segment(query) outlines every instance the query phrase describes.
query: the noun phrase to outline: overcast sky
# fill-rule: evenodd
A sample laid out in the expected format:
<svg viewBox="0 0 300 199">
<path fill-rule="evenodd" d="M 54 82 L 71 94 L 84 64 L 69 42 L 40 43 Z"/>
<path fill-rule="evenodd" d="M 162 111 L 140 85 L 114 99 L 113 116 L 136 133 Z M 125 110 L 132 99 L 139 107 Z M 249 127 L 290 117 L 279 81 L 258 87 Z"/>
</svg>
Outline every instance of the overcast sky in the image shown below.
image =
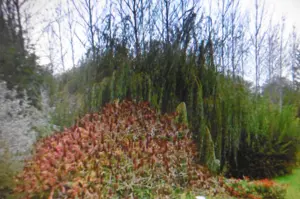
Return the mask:
<svg viewBox="0 0 300 199">
<path fill-rule="evenodd" d="M 49 64 L 48 51 L 48 39 L 46 34 L 42 34 L 46 25 L 49 21 L 54 20 L 55 14 L 55 8 L 60 0 L 32 0 L 35 1 L 34 6 L 30 8 L 31 12 L 35 14 L 34 18 L 31 19 L 32 28 L 30 32 L 30 39 L 36 47 L 36 53 L 40 58 L 40 64 Z M 265 0 L 266 4 L 266 10 L 269 16 L 273 14 L 274 22 L 280 21 L 283 15 L 286 17 L 286 32 L 290 32 L 291 28 L 295 25 L 300 35 L 300 0 Z M 75 56 L 77 61 L 84 55 L 85 51 L 84 47 L 80 43 L 76 38 L 75 45 Z M 66 55 L 65 57 L 66 67 L 71 69 L 71 55 L 68 41 L 64 41 L 64 46 Z M 241 0 L 242 6 L 245 10 L 253 9 L 255 0 Z M 85 31 L 77 27 L 77 34 L 84 37 Z M 57 61 L 56 65 L 59 65 L 59 56 L 58 53 L 55 57 L 56 62 Z M 98 0 L 102 5 L 107 0 Z M 65 2 L 68 0 L 63 0 L 61 1 Z M 209 1 L 211 0 L 204 0 Z"/>
<path fill-rule="evenodd" d="M 300 29 L 300 0 L 266 0 L 266 4 L 269 8 L 273 9 L 274 7 L 274 11 L 273 15 L 275 19 L 280 20 L 282 14 L 286 16 L 287 20 L 287 26 L 293 26 L 294 23 L 297 27 L 299 31 Z M 250 0 L 246 0 L 248 1 Z"/>
</svg>

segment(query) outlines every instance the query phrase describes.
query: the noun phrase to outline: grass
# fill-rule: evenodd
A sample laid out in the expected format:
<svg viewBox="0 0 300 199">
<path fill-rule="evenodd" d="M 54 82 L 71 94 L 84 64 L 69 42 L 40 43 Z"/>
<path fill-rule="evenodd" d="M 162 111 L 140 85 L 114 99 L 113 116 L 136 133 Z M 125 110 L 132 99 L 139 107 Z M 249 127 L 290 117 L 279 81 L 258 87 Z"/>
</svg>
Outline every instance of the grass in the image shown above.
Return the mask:
<svg viewBox="0 0 300 199">
<path fill-rule="evenodd" d="M 289 185 L 287 191 L 286 199 L 299 199 L 300 197 L 300 168 L 296 169 L 294 169 L 292 174 L 290 175 L 282 176 L 275 179 L 276 182 L 287 184 Z"/>
</svg>

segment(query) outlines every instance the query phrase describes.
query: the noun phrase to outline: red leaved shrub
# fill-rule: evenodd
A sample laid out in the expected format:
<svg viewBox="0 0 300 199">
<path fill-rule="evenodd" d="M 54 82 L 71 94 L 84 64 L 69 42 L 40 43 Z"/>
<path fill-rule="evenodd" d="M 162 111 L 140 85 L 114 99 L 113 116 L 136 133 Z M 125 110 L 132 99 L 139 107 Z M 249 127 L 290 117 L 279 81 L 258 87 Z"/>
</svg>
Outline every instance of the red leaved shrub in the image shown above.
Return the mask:
<svg viewBox="0 0 300 199">
<path fill-rule="evenodd" d="M 101 114 L 95 113 L 86 115 L 71 128 L 39 141 L 36 145 L 35 153 L 32 159 L 28 160 L 22 173 L 18 175 L 16 179 L 17 183 L 16 192 L 26 193 L 28 197 L 38 196 L 60 198 L 66 197 L 93 198 L 104 198 L 117 197 L 125 198 L 131 195 L 139 197 L 141 190 L 148 190 L 147 194 L 153 194 L 158 196 L 171 194 L 173 187 L 190 187 L 209 188 L 212 183 L 209 172 L 204 168 L 194 163 L 193 158 L 196 154 L 196 146 L 193 142 L 189 131 L 186 126 L 174 123 L 175 114 L 161 116 L 151 109 L 147 102 L 135 103 L 127 100 L 121 103 L 107 104 L 103 109 Z"/>
<path fill-rule="evenodd" d="M 227 192 L 231 195 L 235 197 L 249 199 L 280 199 L 284 199 L 286 194 L 286 189 L 285 185 L 278 184 L 273 181 L 269 179 L 258 180 L 254 181 L 250 181 L 248 177 L 244 177 L 244 179 L 225 179 L 223 185 Z"/>
</svg>

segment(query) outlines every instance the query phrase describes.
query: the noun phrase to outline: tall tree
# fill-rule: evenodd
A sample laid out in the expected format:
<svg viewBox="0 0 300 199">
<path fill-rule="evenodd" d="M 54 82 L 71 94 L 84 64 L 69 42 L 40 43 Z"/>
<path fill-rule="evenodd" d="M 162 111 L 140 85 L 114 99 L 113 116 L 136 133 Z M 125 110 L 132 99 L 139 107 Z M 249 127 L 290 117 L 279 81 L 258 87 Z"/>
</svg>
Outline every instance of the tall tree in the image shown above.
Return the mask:
<svg viewBox="0 0 300 199">
<path fill-rule="evenodd" d="M 280 34 L 279 32 L 280 30 L 280 25 L 278 24 L 274 25 L 272 24 L 272 20 L 270 20 L 267 35 L 267 41 L 266 48 L 267 52 L 266 56 L 267 76 L 267 80 L 271 82 L 274 76 L 276 76 L 276 70 L 275 72 L 276 66 L 277 61 L 278 63 L 278 58 L 280 43 L 279 45 L 280 37 L 279 38 Z"/>
<path fill-rule="evenodd" d="M 71 7 L 71 3 L 70 0 L 67 0 L 67 13 L 68 19 L 67 19 L 69 36 L 70 44 L 71 56 L 73 70 L 75 67 L 75 56 L 74 39 L 74 15 Z"/>
<path fill-rule="evenodd" d="M 230 60 L 232 73 L 233 79 L 236 76 L 239 65 L 243 65 L 240 63 L 241 59 L 238 54 L 245 54 L 244 49 L 247 49 L 247 46 L 243 39 L 245 39 L 244 30 L 245 32 L 245 27 L 247 27 L 247 20 L 246 22 L 245 17 L 240 11 L 241 7 L 240 6 L 240 1 L 238 0 L 232 2 L 230 10 L 230 41 L 229 48 L 231 57 Z M 241 51 L 237 48 L 241 45 L 246 45 L 242 51 Z"/>
<path fill-rule="evenodd" d="M 294 27 L 290 38 L 292 38 L 291 43 L 290 57 L 291 63 L 291 69 L 292 81 L 294 89 L 295 89 L 299 88 L 300 76 L 300 41 L 297 34 L 295 26 Z"/>
<path fill-rule="evenodd" d="M 64 72 L 66 68 L 65 63 L 65 55 L 66 53 L 63 46 L 63 31 L 62 24 L 64 23 L 64 19 L 63 14 L 64 16 L 63 10 L 62 1 L 60 1 L 55 11 L 56 15 L 55 24 L 57 27 L 57 31 L 58 32 L 54 31 L 55 36 L 58 38 L 59 44 L 60 59 L 62 68 L 63 73 Z"/>
<path fill-rule="evenodd" d="M 255 92 L 258 93 L 260 88 L 260 82 L 261 70 L 261 66 L 263 62 L 263 51 L 264 39 L 266 35 L 266 31 L 263 28 L 263 20 L 265 16 L 265 0 L 264 0 L 261 5 L 258 0 L 255 0 L 255 2 L 254 7 L 255 5 L 254 14 L 254 32 L 251 36 L 251 38 L 253 46 L 255 65 Z"/>
<path fill-rule="evenodd" d="M 233 2 L 232 0 L 221 0 L 220 7 L 221 8 L 220 15 L 220 22 L 221 30 L 220 47 L 221 49 L 220 62 L 223 74 L 225 74 L 226 70 L 228 70 L 229 64 L 229 60 L 227 59 L 226 61 L 226 44 L 228 42 L 228 38 L 230 35 L 230 33 L 229 28 L 230 28 L 229 24 L 230 18 L 229 20 L 230 15 L 229 11 L 232 6 Z M 227 51 L 228 52 L 227 55 L 229 55 L 229 51 Z"/>
<path fill-rule="evenodd" d="M 38 77 L 39 75 L 38 70 L 40 69 L 36 62 L 37 58 L 35 54 L 29 51 L 31 49 L 26 49 L 27 44 L 25 42 L 24 35 L 26 31 L 23 26 L 23 21 L 24 21 L 22 8 L 26 5 L 27 1 L 11 0 L 0 0 L 0 65 L 0 79 L 6 81 L 9 89 L 16 87 L 19 95 L 17 96 L 23 97 L 25 90 L 33 105 L 39 107 L 39 97 L 40 89 L 39 91 L 40 82 Z"/>
<path fill-rule="evenodd" d="M 282 80 L 283 76 L 283 70 L 285 57 L 284 50 L 284 41 L 283 36 L 284 38 L 285 21 L 285 17 L 282 17 L 280 31 L 280 41 L 279 58 L 279 77 L 280 81 Z M 282 110 L 283 100 L 283 89 L 280 83 L 280 98 L 279 102 L 280 110 Z"/>
<path fill-rule="evenodd" d="M 296 90 L 300 90 L 300 48 L 298 47 L 295 51 L 295 62 L 293 70 L 293 83 Z"/>
<path fill-rule="evenodd" d="M 96 15 L 96 12 L 98 1 L 94 0 L 82 0 L 78 1 L 72 0 L 73 5 L 78 14 L 81 21 L 82 22 L 78 21 L 76 22 L 81 25 L 87 32 L 88 37 L 87 38 L 91 52 L 92 56 L 91 56 L 94 61 L 96 60 L 97 51 L 95 37 L 96 32 L 95 28 L 101 17 Z"/>
<path fill-rule="evenodd" d="M 19 41 L 18 41 L 20 45 L 21 51 L 24 52 L 25 50 L 24 45 L 23 28 L 21 20 L 22 20 L 21 17 L 21 7 L 25 4 L 27 0 L 20 1 L 18 0 L 13 0 L 13 3 L 15 7 L 15 9 L 17 16 L 17 21 L 18 33 Z"/>
</svg>

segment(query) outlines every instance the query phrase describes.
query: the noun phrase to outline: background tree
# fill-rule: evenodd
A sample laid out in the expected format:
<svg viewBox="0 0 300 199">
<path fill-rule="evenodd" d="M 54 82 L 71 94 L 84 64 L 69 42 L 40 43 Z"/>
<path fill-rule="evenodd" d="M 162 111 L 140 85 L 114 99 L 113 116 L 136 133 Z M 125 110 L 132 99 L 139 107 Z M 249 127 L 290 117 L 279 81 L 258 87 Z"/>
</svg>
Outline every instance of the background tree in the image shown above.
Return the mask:
<svg viewBox="0 0 300 199">
<path fill-rule="evenodd" d="M 29 98 L 35 106 L 39 106 L 39 91 L 41 80 L 38 73 L 37 73 L 40 69 L 36 62 L 37 58 L 33 52 L 30 52 L 31 49 L 25 49 L 26 44 L 25 43 L 24 35 L 25 31 L 23 27 L 22 8 L 26 5 L 27 1 L 23 1 L 15 0 L 12 1 L 8 0 L 2 0 L 0 3 L 0 35 L 1 39 L 0 44 L 0 66 L 0 79 L 6 81 L 9 89 L 11 89 L 16 86 L 20 97 L 24 96 L 24 91 L 27 91 Z"/>
<path fill-rule="evenodd" d="M 88 54 L 90 55 L 91 54 L 92 59 L 95 61 L 97 54 L 96 49 L 96 45 L 95 36 L 96 32 L 95 28 L 100 19 L 100 15 L 96 15 L 97 5 L 97 1 L 93 0 L 84 0 L 76 1 L 72 0 L 73 5 L 76 11 L 79 16 L 80 21 L 76 21 L 76 23 L 80 25 L 87 33 L 88 36 L 87 39 L 89 46 L 88 52 L 92 52 Z"/>
<path fill-rule="evenodd" d="M 73 10 L 70 9 L 72 9 L 70 0 L 67 0 L 67 17 L 68 15 L 67 19 L 69 36 L 70 44 L 71 56 L 72 64 L 72 68 L 75 69 L 75 56 L 74 39 L 74 35 L 75 37 L 74 32 L 75 30 L 74 25 L 75 27 L 74 23 L 74 19 L 73 19 L 74 17 Z"/>
<path fill-rule="evenodd" d="M 294 84 L 296 89 L 299 90 L 300 84 L 300 51 L 299 46 L 298 48 L 295 52 L 295 64 L 293 70 L 293 84 Z"/>
<path fill-rule="evenodd" d="M 290 53 L 290 57 L 291 73 L 293 85 L 295 89 L 299 89 L 300 65 L 300 60 L 299 62 L 300 56 L 300 44 L 299 40 L 295 27 L 293 27 L 293 30 L 291 34 L 290 38 L 292 38 L 291 42 Z"/>
<path fill-rule="evenodd" d="M 266 66 L 267 70 L 268 81 L 272 81 L 274 76 L 276 76 L 276 63 L 278 62 L 278 58 L 280 43 L 279 45 L 280 37 L 279 39 L 280 33 L 279 34 L 280 29 L 279 24 L 273 25 L 271 20 L 270 20 L 268 29 L 267 38 L 267 44 L 266 48 L 267 52 Z"/>
<path fill-rule="evenodd" d="M 62 24 L 64 19 L 64 15 L 62 6 L 62 2 L 60 1 L 56 9 L 56 15 L 55 24 L 57 28 L 57 33 L 55 30 L 54 33 L 57 38 L 58 38 L 59 44 L 60 58 L 62 69 L 63 73 L 64 72 L 66 67 L 65 66 L 65 55 L 66 53 L 63 47 L 63 31 Z"/>
<path fill-rule="evenodd" d="M 286 59 L 284 48 L 285 47 L 283 42 L 284 42 L 283 36 L 284 36 L 285 23 L 285 19 L 283 16 L 282 18 L 280 30 L 280 41 L 279 58 L 279 78 L 282 79 L 283 77 L 283 72 Z M 282 110 L 283 98 L 282 89 L 280 86 L 280 99 L 279 104 L 280 110 Z"/>
<path fill-rule="evenodd" d="M 265 0 L 264 2 L 260 4 L 258 0 L 255 0 L 255 5 L 254 3 L 255 8 L 254 21 L 254 31 L 252 35 L 251 34 L 252 47 L 254 56 L 255 64 L 255 92 L 258 93 L 260 88 L 260 84 L 261 70 L 262 70 L 261 66 L 263 62 L 264 57 L 263 53 L 264 39 L 266 35 L 266 31 L 263 28 L 263 20 L 265 16 Z"/>
</svg>

